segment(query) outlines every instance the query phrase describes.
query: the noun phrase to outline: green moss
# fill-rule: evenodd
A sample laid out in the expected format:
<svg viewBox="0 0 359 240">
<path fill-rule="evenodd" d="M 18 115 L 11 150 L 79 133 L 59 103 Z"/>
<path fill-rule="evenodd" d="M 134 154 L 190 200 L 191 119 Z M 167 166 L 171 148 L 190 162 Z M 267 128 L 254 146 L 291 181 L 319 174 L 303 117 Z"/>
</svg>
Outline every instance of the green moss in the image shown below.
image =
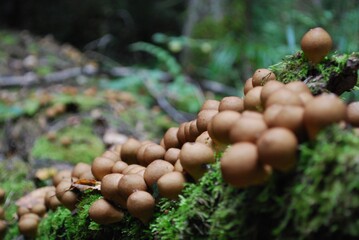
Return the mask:
<svg viewBox="0 0 359 240">
<path fill-rule="evenodd" d="M 92 162 L 94 158 L 100 155 L 104 150 L 104 145 L 101 140 L 93 132 L 90 124 L 85 122 L 80 125 L 69 127 L 62 130 L 58 132 L 57 140 L 51 142 L 44 136 L 37 139 L 32 150 L 31 154 L 34 158 L 41 159 L 45 159 L 62 160 L 67 161 L 73 163 L 84 162 L 88 163 Z M 72 140 L 72 144 L 67 147 L 61 145 L 60 139 L 65 136 L 69 136 Z"/>
<path fill-rule="evenodd" d="M 94 96 L 87 96 L 82 94 L 78 94 L 74 96 L 65 94 L 55 94 L 53 97 L 52 102 L 55 104 L 61 103 L 66 104 L 74 104 L 78 106 L 79 110 L 84 111 L 89 110 L 93 108 L 101 105 L 105 103 L 105 99 L 101 96 L 100 95 Z"/>
</svg>

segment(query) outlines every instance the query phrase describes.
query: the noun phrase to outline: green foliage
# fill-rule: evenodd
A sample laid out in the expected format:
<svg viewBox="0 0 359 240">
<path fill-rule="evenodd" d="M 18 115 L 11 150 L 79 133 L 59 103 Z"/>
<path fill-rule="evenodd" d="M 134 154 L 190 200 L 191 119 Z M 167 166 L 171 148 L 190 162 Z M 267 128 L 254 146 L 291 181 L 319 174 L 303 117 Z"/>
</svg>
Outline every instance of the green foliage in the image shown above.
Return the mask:
<svg viewBox="0 0 359 240">
<path fill-rule="evenodd" d="M 57 137 L 55 141 L 50 141 L 44 136 L 38 138 L 34 144 L 33 148 L 31 153 L 32 157 L 40 159 L 46 159 L 61 160 L 70 162 L 75 164 L 81 162 L 91 163 L 95 157 L 99 156 L 104 150 L 104 146 L 101 140 L 94 133 L 92 129 L 91 124 L 87 123 L 81 123 L 83 124 L 65 128 L 57 133 Z M 72 143 L 68 146 L 63 146 L 61 143 L 61 138 L 66 136 L 72 138 Z"/>
<path fill-rule="evenodd" d="M 104 98 L 99 95 L 95 96 L 87 96 L 83 94 L 70 95 L 66 94 L 56 94 L 53 96 L 52 103 L 55 104 L 59 103 L 68 104 L 74 104 L 78 107 L 80 111 L 85 111 L 90 110 L 95 107 L 97 107 L 105 103 L 105 102 Z"/>
</svg>

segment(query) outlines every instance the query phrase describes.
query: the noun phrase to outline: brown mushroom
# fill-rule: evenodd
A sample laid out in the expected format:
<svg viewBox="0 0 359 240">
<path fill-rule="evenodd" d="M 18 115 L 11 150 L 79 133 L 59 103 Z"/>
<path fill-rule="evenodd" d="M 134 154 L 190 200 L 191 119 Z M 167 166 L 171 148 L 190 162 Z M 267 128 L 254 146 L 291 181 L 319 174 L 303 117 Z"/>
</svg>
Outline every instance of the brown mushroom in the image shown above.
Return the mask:
<svg viewBox="0 0 359 240">
<path fill-rule="evenodd" d="M 242 98 L 235 96 L 227 96 L 229 97 L 224 97 L 220 102 L 218 110 L 219 110 L 219 112 L 230 110 L 231 111 L 242 112 L 244 109 L 244 103 Z"/>
<path fill-rule="evenodd" d="M 356 102 L 352 102 L 347 106 L 346 115 L 346 119 L 348 122 L 350 124 L 355 127 L 359 127 L 359 101 L 354 101 Z"/>
<path fill-rule="evenodd" d="M 311 29 L 302 37 L 301 44 L 301 49 L 303 50 L 304 54 L 308 59 L 308 60 L 314 64 L 316 64 L 323 60 L 326 55 L 328 54 L 332 47 L 332 40 L 330 35 L 323 28 L 317 27 L 312 29 Z"/>
<path fill-rule="evenodd" d="M 155 200 L 152 195 L 145 191 L 135 191 L 128 197 L 127 202 L 127 208 L 130 214 L 135 217 L 139 219 L 142 223 L 146 224 L 150 221 L 153 216 L 155 205 Z"/>
<path fill-rule="evenodd" d="M 253 87 L 262 86 L 264 86 L 266 82 L 273 80 L 276 80 L 276 78 L 275 74 L 271 71 L 267 69 L 257 69 L 253 75 L 252 77 L 252 81 Z"/>
<path fill-rule="evenodd" d="M 102 178 L 106 175 L 111 173 L 112 171 L 113 166 L 115 165 L 115 161 L 111 159 L 103 157 L 96 157 L 92 163 L 91 167 L 91 171 L 94 177 L 98 180 L 102 180 Z"/>
<path fill-rule="evenodd" d="M 164 160 L 158 159 L 149 164 L 146 169 L 144 173 L 144 179 L 148 187 L 149 186 L 151 189 L 156 182 L 157 184 L 157 180 L 162 176 L 167 173 L 171 172 L 174 170 L 174 166 L 170 163 Z"/>
<path fill-rule="evenodd" d="M 233 111 L 222 111 L 215 115 L 211 120 L 208 126 L 208 133 L 213 140 L 217 143 L 221 143 L 226 145 L 231 143 L 229 135 L 232 128 L 239 120 L 241 116 L 240 113 Z"/>
<path fill-rule="evenodd" d="M 158 179 L 157 183 L 159 194 L 163 197 L 174 200 L 178 199 L 179 194 L 182 192 L 186 179 L 183 173 L 176 171 L 172 172 L 170 172 L 163 175 Z"/>
<path fill-rule="evenodd" d="M 116 208 L 107 201 L 106 200 L 101 198 L 92 203 L 92 204 L 89 209 L 89 217 L 94 221 L 99 224 L 107 225 L 108 224 L 119 222 L 123 219 L 124 215 L 124 213 L 120 210 Z"/>
</svg>

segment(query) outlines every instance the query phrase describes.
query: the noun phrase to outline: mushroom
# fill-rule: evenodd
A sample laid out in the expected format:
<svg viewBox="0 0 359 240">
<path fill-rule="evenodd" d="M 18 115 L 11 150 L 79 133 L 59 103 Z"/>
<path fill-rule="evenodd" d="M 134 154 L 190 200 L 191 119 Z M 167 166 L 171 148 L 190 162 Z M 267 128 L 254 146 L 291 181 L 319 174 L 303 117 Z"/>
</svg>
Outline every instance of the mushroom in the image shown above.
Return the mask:
<svg viewBox="0 0 359 240">
<path fill-rule="evenodd" d="M 7 227 L 7 222 L 3 220 L 0 220 L 0 239 L 3 239 L 6 233 Z"/>
<path fill-rule="evenodd" d="M 266 108 L 274 104 L 289 105 L 295 105 L 302 106 L 303 104 L 299 96 L 294 92 L 288 89 L 283 87 L 276 90 L 269 96 L 266 102 L 265 107 Z"/>
<path fill-rule="evenodd" d="M 276 78 L 275 74 L 271 71 L 267 69 L 257 69 L 253 75 L 252 77 L 252 81 L 253 87 L 262 86 L 264 86 L 266 82 L 273 80 L 276 80 Z"/>
<path fill-rule="evenodd" d="M 79 162 L 81 163 L 77 163 L 73 169 L 72 172 L 71 176 L 74 177 L 79 178 L 81 174 L 87 171 L 91 171 L 91 165 L 87 164 L 88 163 Z"/>
<path fill-rule="evenodd" d="M 182 192 L 186 179 L 183 173 L 182 172 L 174 171 L 175 172 L 170 172 L 163 175 L 158 179 L 157 184 L 158 189 L 160 196 L 173 200 L 174 200 L 178 199 L 178 195 Z"/>
<path fill-rule="evenodd" d="M 200 111 L 205 110 L 214 110 L 218 111 L 218 110 L 220 103 L 219 101 L 211 99 L 206 100 L 204 103 L 203 103 L 201 108 Z"/>
<path fill-rule="evenodd" d="M 103 157 L 98 157 L 93 160 L 91 167 L 91 171 L 93 175 L 96 179 L 101 181 L 104 176 L 111 173 L 112 171 L 113 166 L 115 165 L 115 161 L 111 159 Z"/>
<path fill-rule="evenodd" d="M 119 222 L 123 219 L 124 215 L 124 213 L 120 210 L 116 208 L 107 201 L 105 199 L 101 198 L 92 203 L 92 204 L 89 209 L 89 217 L 95 222 L 99 224 L 107 225 L 108 224 Z"/>
<path fill-rule="evenodd" d="M 128 167 L 128 164 L 122 161 L 116 161 L 111 170 L 112 173 L 122 173 L 125 168 Z"/>
<path fill-rule="evenodd" d="M 180 149 L 176 148 L 171 148 L 167 150 L 164 156 L 164 160 L 172 164 L 173 165 L 175 165 L 176 162 L 179 158 Z"/>
<path fill-rule="evenodd" d="M 23 215 L 27 213 L 30 213 L 30 209 L 26 207 L 22 206 L 20 206 L 17 208 L 17 212 L 16 213 L 19 219 L 22 215 Z"/>
<path fill-rule="evenodd" d="M 181 172 L 183 172 L 183 167 L 182 167 L 180 159 L 178 159 L 175 164 L 174 167 L 174 171 Z"/>
<path fill-rule="evenodd" d="M 157 144 L 150 144 L 146 146 L 146 147 L 143 154 L 143 162 L 139 163 L 143 166 L 147 166 L 157 159 L 163 159 L 166 152 L 166 150 L 161 146 Z"/>
<path fill-rule="evenodd" d="M 122 207 L 126 207 L 126 201 L 119 193 L 118 186 L 120 179 L 125 175 L 123 175 L 119 173 L 114 173 L 104 176 L 101 182 L 101 193 L 104 197 L 106 199 L 122 206 Z"/>
<path fill-rule="evenodd" d="M 167 150 L 170 148 L 175 148 L 179 147 L 180 144 L 178 138 L 177 139 L 178 128 L 176 127 L 172 127 L 168 129 L 164 135 L 163 140 L 166 151 Z"/>
<path fill-rule="evenodd" d="M 330 35 L 323 28 L 317 27 L 312 29 L 311 29 L 306 33 L 304 35 L 301 40 L 301 49 L 303 50 L 304 54 L 308 59 L 311 63 L 316 64 L 323 60 L 326 55 L 328 54 L 332 47 L 332 40 Z"/>
<path fill-rule="evenodd" d="M 240 119 L 241 115 L 240 113 L 233 111 L 222 111 L 215 115 L 211 120 L 208 126 L 208 133 L 211 138 L 217 143 L 221 143 L 226 145 L 231 143 L 229 135 L 232 128 L 236 123 Z"/>
<path fill-rule="evenodd" d="M 4 203 L 5 202 L 6 194 L 5 190 L 1 188 L 0 189 L 0 204 Z"/>
<path fill-rule="evenodd" d="M 260 96 L 262 106 L 265 106 L 267 100 L 272 93 L 277 90 L 285 86 L 284 84 L 278 81 L 274 80 L 270 81 L 268 81 L 263 87 Z"/>
<path fill-rule="evenodd" d="M 108 150 L 104 152 L 101 156 L 102 157 L 110 159 L 116 162 L 116 161 L 120 160 L 120 156 L 119 153 L 118 153 L 114 151 Z"/>
<path fill-rule="evenodd" d="M 0 220 L 4 220 L 5 218 L 5 213 L 4 208 L 0 206 Z"/>
<path fill-rule="evenodd" d="M 351 124 L 351 125 L 355 127 L 359 127 L 359 101 L 355 101 L 357 102 L 351 102 L 347 107 L 346 114 L 346 118 L 347 122 Z"/>
<path fill-rule="evenodd" d="M 259 184 L 263 182 L 268 178 L 269 174 L 265 170 L 263 166 L 258 160 L 258 154 L 257 147 L 255 144 L 247 142 L 235 143 L 224 152 L 220 162 L 221 164 L 221 170 L 224 181 L 235 187 L 240 188 L 246 187 Z"/>
<path fill-rule="evenodd" d="M 310 139 L 313 140 L 316 136 L 320 130 L 334 123 L 338 123 L 346 118 L 346 114 L 347 108 L 343 101 L 334 94 L 326 94 L 326 93 L 318 96 L 307 102 L 304 109 L 304 122 Z"/>
<path fill-rule="evenodd" d="M 199 112 L 197 116 L 197 123 L 196 121 L 197 128 L 199 132 L 200 133 L 204 133 L 202 132 L 207 131 L 208 124 L 213 117 L 218 113 L 218 110 L 203 110 Z"/>
<path fill-rule="evenodd" d="M 230 110 L 232 111 L 241 112 L 244 110 L 244 104 L 243 99 L 240 98 L 236 96 L 229 96 L 225 97 L 220 101 L 219 108 L 218 107 L 219 112 Z"/>
<path fill-rule="evenodd" d="M 145 181 L 143 177 L 138 174 L 129 174 L 123 176 L 118 183 L 118 187 L 119 193 L 123 198 L 127 200 L 128 196 L 132 194 L 134 191 L 138 191 L 140 190 L 145 191 L 147 190 L 147 186 Z"/>
<path fill-rule="evenodd" d="M 28 237 L 34 237 L 37 235 L 37 231 L 40 219 L 36 214 L 30 213 L 26 213 L 28 214 L 24 214 L 20 219 L 18 223 L 19 232 L 25 236 Z"/>
<path fill-rule="evenodd" d="M 244 141 L 251 142 L 256 142 L 256 141 L 259 137 L 267 128 L 267 126 L 263 119 L 264 118 L 258 118 L 244 117 L 242 116 L 239 120 L 234 123 L 229 132 L 229 138 L 231 142 L 231 143 L 235 143 Z"/>
<path fill-rule="evenodd" d="M 260 95 L 261 97 L 262 86 L 257 86 L 252 89 L 248 91 L 244 98 L 244 109 L 246 110 L 250 110 L 261 111 L 262 109 L 261 100 Z"/>
<path fill-rule="evenodd" d="M 298 94 L 302 93 L 306 93 L 311 94 L 311 92 L 307 85 L 304 82 L 300 81 L 293 81 L 284 85 L 284 87 Z"/>
<path fill-rule="evenodd" d="M 259 159 L 261 163 L 270 165 L 274 169 L 282 171 L 287 171 L 293 168 L 296 162 L 296 155 L 298 142 L 296 137 L 293 132 L 285 128 L 279 127 L 274 127 L 264 132 L 260 137 L 257 142 L 258 152 Z"/>
<path fill-rule="evenodd" d="M 187 172 L 197 181 L 202 177 L 207 170 L 207 164 L 213 163 L 215 162 L 214 153 L 212 149 L 203 143 L 195 142 L 193 143 L 185 143 L 182 147 L 179 158 L 183 169 Z"/>
<path fill-rule="evenodd" d="M 243 88 L 244 92 L 244 96 L 245 95 L 249 92 L 248 91 L 252 89 L 253 87 L 252 77 L 250 78 L 249 78 L 245 81 L 244 90 Z"/>
<path fill-rule="evenodd" d="M 159 159 L 152 162 L 152 163 L 148 165 L 144 173 L 144 179 L 148 187 L 149 186 L 151 189 L 156 182 L 157 184 L 157 180 L 162 176 L 167 173 L 171 172 L 174 170 L 174 166 L 170 163 L 164 160 Z"/>
<path fill-rule="evenodd" d="M 45 215 L 46 211 L 46 206 L 42 203 L 37 203 L 39 204 L 34 204 L 36 205 L 32 206 L 30 211 L 33 213 L 37 214 L 39 217 L 43 217 Z"/>
<path fill-rule="evenodd" d="M 52 180 L 54 186 L 56 186 L 64 179 L 70 179 L 72 174 L 72 170 L 62 170 L 60 171 L 52 177 L 54 178 Z"/>
<path fill-rule="evenodd" d="M 133 138 L 130 138 L 122 145 L 121 150 L 120 156 L 122 160 L 128 164 L 133 164 L 138 163 L 137 158 L 137 154 L 138 150 L 141 146 L 141 142 Z"/>
<path fill-rule="evenodd" d="M 127 208 L 130 214 L 135 217 L 141 220 L 142 223 L 146 224 L 150 221 L 153 216 L 155 205 L 155 200 L 151 194 L 145 191 L 135 191 L 128 197 L 127 202 Z"/>
</svg>

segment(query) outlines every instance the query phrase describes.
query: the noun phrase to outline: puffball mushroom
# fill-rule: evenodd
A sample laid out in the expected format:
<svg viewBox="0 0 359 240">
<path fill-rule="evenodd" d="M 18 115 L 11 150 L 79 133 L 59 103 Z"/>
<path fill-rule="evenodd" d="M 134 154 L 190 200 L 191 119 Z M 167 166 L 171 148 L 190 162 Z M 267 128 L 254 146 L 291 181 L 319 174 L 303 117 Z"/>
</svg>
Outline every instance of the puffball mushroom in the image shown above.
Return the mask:
<svg viewBox="0 0 359 240">
<path fill-rule="evenodd" d="M 296 155 L 298 144 L 297 139 L 293 132 L 285 128 L 279 127 L 275 127 L 269 129 L 263 133 L 260 137 L 257 142 L 258 152 L 259 159 L 261 163 L 270 165 L 274 169 L 282 171 L 287 171 L 294 167 L 296 160 Z"/>
<path fill-rule="evenodd" d="M 101 156 L 102 157 L 110 159 L 116 162 L 116 161 L 120 160 L 120 156 L 119 153 L 118 153 L 114 151 L 108 150 L 104 152 Z"/>
<path fill-rule="evenodd" d="M 164 156 L 164 160 L 172 164 L 173 165 L 175 165 L 176 162 L 179 158 L 180 149 L 176 148 L 171 148 L 167 150 Z"/>
<path fill-rule="evenodd" d="M 203 110 L 215 110 L 219 111 L 218 110 L 220 103 L 219 101 L 211 99 L 206 100 L 204 103 L 203 103 L 201 108 L 200 111 Z"/>
<path fill-rule="evenodd" d="M 45 215 L 46 211 L 46 206 L 43 204 L 41 203 L 37 203 L 39 204 L 34 204 L 36 205 L 32 206 L 30 211 L 33 213 L 37 214 L 39 217 L 43 217 Z"/>
<path fill-rule="evenodd" d="M 19 232 L 25 236 L 28 237 L 34 237 L 37 235 L 37 231 L 39 223 L 39 220 L 36 219 L 32 217 L 24 217 L 28 214 L 24 214 L 20 219 L 18 223 Z"/>
<path fill-rule="evenodd" d="M 244 109 L 246 110 L 250 110 L 261 111 L 262 109 L 261 100 L 260 95 L 261 97 L 262 86 L 257 86 L 252 89 L 248 91 L 244 98 Z"/>
<path fill-rule="evenodd" d="M 174 200 L 178 199 L 178 195 L 182 192 L 186 179 L 183 173 L 176 171 L 172 172 L 170 172 L 165 174 L 158 179 L 157 184 L 158 189 L 160 196 L 170 199 Z"/>
<path fill-rule="evenodd" d="M 263 87 L 260 96 L 262 106 L 265 106 L 267 100 L 272 93 L 277 90 L 285 86 L 283 83 L 275 80 L 271 80 L 273 81 L 268 81 Z"/>
<path fill-rule="evenodd" d="M 6 194 L 4 189 L 0 188 L 0 204 L 1 204 L 5 202 L 5 198 Z"/>
<path fill-rule="evenodd" d="M 311 29 L 306 33 L 304 35 L 301 40 L 301 49 L 303 50 L 304 54 L 308 59 L 308 60 L 314 64 L 316 64 L 323 60 L 326 55 L 328 54 L 332 47 L 332 39 L 328 32 L 324 30 L 324 29 L 320 27 L 316 27 L 316 28 Z"/>
<path fill-rule="evenodd" d="M 304 82 L 300 81 L 293 81 L 284 85 L 284 87 L 298 94 L 303 93 L 305 93 L 312 94 L 309 88 L 308 87 Z"/>
<path fill-rule="evenodd" d="M 244 90 L 244 94 L 245 96 L 248 92 L 248 91 L 252 89 L 253 87 L 252 77 L 250 78 L 249 78 L 245 81 Z"/>
<path fill-rule="evenodd" d="M 102 179 L 105 175 L 110 174 L 115 163 L 115 161 L 111 159 L 103 157 L 98 157 L 94 159 L 91 166 L 91 171 L 94 177 L 98 180 L 102 180 Z"/>
<path fill-rule="evenodd" d="M 151 194 L 145 191 L 135 191 L 128 197 L 127 202 L 127 208 L 130 214 L 135 217 L 139 219 L 142 223 L 146 224 L 150 221 L 153 216 L 155 205 L 155 200 Z"/>
<path fill-rule="evenodd" d="M 239 188 L 246 187 L 259 184 L 265 181 L 269 177 L 268 172 L 264 168 L 262 164 L 258 160 L 258 154 L 257 147 L 255 144 L 247 142 L 235 143 L 224 152 L 220 162 L 221 164 L 221 170 L 224 181 L 233 186 Z"/>
<path fill-rule="evenodd" d="M 119 222 L 123 219 L 124 215 L 124 213 L 120 210 L 116 208 L 106 200 L 102 198 L 101 198 L 92 203 L 92 204 L 89 209 L 89 217 L 94 221 L 99 224 L 107 225 L 108 224 Z"/>
<path fill-rule="evenodd" d="M 81 174 L 82 174 L 87 171 L 91 171 L 91 165 L 90 165 L 86 163 L 80 162 L 81 163 L 77 163 L 73 169 L 72 172 L 71 176 L 74 177 L 79 178 Z"/>
<path fill-rule="evenodd" d="M 119 173 L 114 173 L 104 176 L 101 182 L 101 193 L 104 197 L 106 199 L 122 206 L 122 207 L 126 207 L 126 201 L 119 193 L 118 186 L 120 179 L 125 175 L 123 175 Z"/>
<path fill-rule="evenodd" d="M 124 199 L 127 199 L 129 195 L 130 195 L 135 191 L 141 191 L 139 190 L 145 191 L 147 190 L 147 186 L 145 181 L 143 177 L 137 174 L 129 174 L 123 176 L 118 183 L 118 187 L 119 193 Z"/>
<path fill-rule="evenodd" d="M 179 158 L 182 166 L 184 170 L 188 173 L 197 181 L 202 177 L 207 170 L 207 164 L 214 163 L 215 161 L 214 153 L 212 149 L 206 145 L 198 142 L 192 143 L 185 143 L 182 147 Z"/>
<path fill-rule="evenodd" d="M 72 174 L 72 170 L 63 170 L 59 171 L 55 176 L 54 174 L 52 181 L 54 186 L 57 186 L 62 180 L 68 178 L 66 179 L 70 179 Z"/>
<path fill-rule="evenodd" d="M 164 135 L 163 140 L 166 151 L 167 150 L 170 148 L 175 148 L 179 147 L 180 144 L 178 138 L 177 139 L 178 128 L 176 127 L 172 127 L 168 129 Z"/>
<path fill-rule="evenodd" d="M 268 98 L 265 104 L 265 108 L 267 108 L 272 105 L 274 104 L 289 105 L 294 105 L 303 106 L 303 104 L 299 96 L 289 89 L 282 87 L 284 88 L 280 88 L 273 92 L 272 93 Z"/>
<path fill-rule="evenodd" d="M 234 123 L 229 132 L 229 138 L 232 144 L 233 143 L 245 141 L 248 142 L 256 142 L 260 135 L 266 130 L 267 130 L 267 126 L 263 119 L 264 118 L 259 118 L 243 117 L 243 116 L 240 118 Z"/>
<path fill-rule="evenodd" d="M 231 143 L 229 135 L 232 128 L 236 122 L 238 122 L 241 116 L 241 114 L 237 112 L 233 111 L 222 111 L 215 115 L 211 120 L 208 126 L 208 133 L 213 140 L 218 143 L 229 144 Z"/>
<path fill-rule="evenodd" d="M 315 139 L 316 136 L 320 130 L 332 124 L 340 122 L 346 118 L 346 114 L 347 108 L 343 101 L 334 94 L 329 94 L 325 93 L 318 96 L 307 102 L 304 109 L 304 121 L 305 125 L 308 135 L 311 140 Z"/>
<path fill-rule="evenodd" d="M 157 144 L 150 144 L 146 146 L 146 147 L 143 154 L 143 162 L 141 162 L 142 167 L 143 166 L 147 166 L 157 159 L 163 159 L 166 152 L 165 148 Z"/>
<path fill-rule="evenodd" d="M 196 121 L 197 128 L 199 132 L 200 133 L 204 133 L 202 132 L 207 131 L 208 124 L 211 120 L 218 112 L 218 110 L 202 110 L 198 113 L 197 118 L 197 123 Z"/>
<path fill-rule="evenodd" d="M 167 173 L 171 172 L 174 170 L 174 166 L 170 163 L 164 160 L 161 160 L 159 159 L 152 162 L 152 163 L 148 165 L 144 173 L 144 179 L 147 185 L 148 186 L 152 188 L 155 183 L 157 183 L 157 180 L 162 176 Z"/>
<path fill-rule="evenodd" d="M 271 71 L 267 69 L 257 69 L 253 75 L 252 77 L 252 81 L 253 87 L 260 86 L 264 86 L 266 82 L 273 80 L 276 80 L 276 78 L 275 74 Z"/>
<path fill-rule="evenodd" d="M 128 164 L 122 161 L 116 161 L 111 170 L 112 173 L 122 173 L 123 170 L 127 167 L 128 167 Z"/>
<path fill-rule="evenodd" d="M 219 112 L 230 110 L 232 111 L 241 112 L 244 110 L 244 103 L 242 98 L 235 96 L 227 96 L 229 97 L 225 97 L 221 100 L 218 108 Z"/>
<path fill-rule="evenodd" d="M 359 127 L 359 101 L 358 101 L 350 103 L 347 107 L 346 116 L 346 118 L 347 122 L 351 124 L 351 125 L 355 127 Z"/>
<path fill-rule="evenodd" d="M 137 152 L 138 150 L 141 146 L 141 142 L 133 138 L 130 138 L 122 145 L 121 150 L 120 156 L 122 160 L 128 164 L 133 164 L 138 163 L 137 158 Z"/>
</svg>

